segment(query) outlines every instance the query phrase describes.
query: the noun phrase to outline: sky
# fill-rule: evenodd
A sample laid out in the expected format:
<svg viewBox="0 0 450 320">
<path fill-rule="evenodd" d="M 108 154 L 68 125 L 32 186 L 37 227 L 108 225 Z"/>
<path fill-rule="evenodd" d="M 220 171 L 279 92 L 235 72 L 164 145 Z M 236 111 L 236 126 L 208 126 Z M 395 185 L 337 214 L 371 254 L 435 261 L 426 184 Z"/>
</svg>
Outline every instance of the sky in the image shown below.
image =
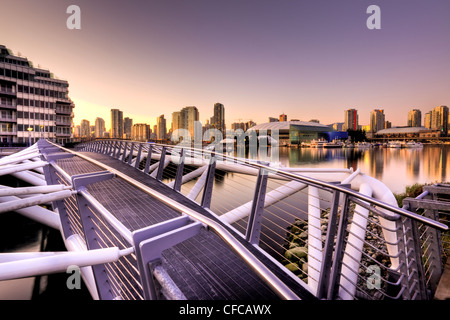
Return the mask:
<svg viewBox="0 0 450 320">
<path fill-rule="evenodd" d="M 96 117 L 102 117 L 109 129 L 111 109 L 118 108 L 135 123 L 156 124 L 156 118 L 163 113 L 170 128 L 171 113 L 187 106 L 197 106 L 202 124 L 213 115 L 213 105 L 217 102 L 224 104 L 227 128 L 234 122 L 253 120 L 259 124 L 285 113 L 289 119 L 309 120 L 317 119 L 324 124 L 344 121 L 344 111 L 351 108 L 358 109 L 360 125 L 369 124 L 369 114 L 374 109 L 383 109 L 387 119 L 395 126 L 406 126 L 408 111 L 418 107 L 424 114 L 439 105 L 450 105 L 450 1 L 446 0 L 232 0 L 38 0 L 1 0 L 0 43 L 58 77 L 69 82 L 69 95 L 75 104 L 75 125 L 86 119 L 93 123 Z M 74 4 L 80 7 L 81 30 L 67 29 L 67 7 Z M 380 7 L 380 29 L 369 29 L 366 23 L 372 14 L 366 12 L 370 4 Z"/>
</svg>

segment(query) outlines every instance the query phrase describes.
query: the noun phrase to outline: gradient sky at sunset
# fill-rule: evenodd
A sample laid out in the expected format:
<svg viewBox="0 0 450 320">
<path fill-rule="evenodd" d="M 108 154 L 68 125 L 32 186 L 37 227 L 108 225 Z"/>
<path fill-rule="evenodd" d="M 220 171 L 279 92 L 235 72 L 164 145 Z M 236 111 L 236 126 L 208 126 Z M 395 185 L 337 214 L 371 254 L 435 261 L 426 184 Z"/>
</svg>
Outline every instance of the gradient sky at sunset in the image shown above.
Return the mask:
<svg viewBox="0 0 450 320">
<path fill-rule="evenodd" d="M 94 121 L 96 117 L 104 118 L 109 129 L 111 108 L 119 108 L 136 123 L 145 122 L 154 125 L 157 116 L 164 114 L 170 127 L 171 113 L 187 106 L 198 106 L 202 123 L 212 115 L 214 102 L 225 104 L 227 126 L 239 119 L 262 123 L 282 113 L 301 120 L 319 119 L 324 124 L 344 121 L 344 109 L 358 108 L 361 124 L 368 124 L 370 111 L 377 108 L 385 109 L 386 119 L 399 126 L 406 125 L 408 110 L 420 108 L 423 114 L 438 105 L 450 105 L 450 0 L 341 0 L 337 1 L 311 0 L 128 0 L 95 1 L 81 0 L 16 0 L 1 4 L 0 43 L 60 77 L 70 82 L 70 98 L 75 102 L 75 125 L 83 119 Z M 66 7 L 76 3 L 81 9 L 81 30 L 66 29 Z M 381 30 L 368 30 L 366 8 L 373 3 L 381 7 Z"/>
</svg>

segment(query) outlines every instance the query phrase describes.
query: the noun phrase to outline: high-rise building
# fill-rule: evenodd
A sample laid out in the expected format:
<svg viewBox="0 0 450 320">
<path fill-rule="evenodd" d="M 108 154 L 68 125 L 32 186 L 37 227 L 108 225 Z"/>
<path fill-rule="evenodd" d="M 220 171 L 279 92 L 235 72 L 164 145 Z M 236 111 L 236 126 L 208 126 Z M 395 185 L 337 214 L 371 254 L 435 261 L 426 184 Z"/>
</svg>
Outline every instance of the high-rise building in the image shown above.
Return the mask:
<svg viewBox="0 0 450 320">
<path fill-rule="evenodd" d="M 372 133 L 376 133 L 376 132 L 385 128 L 385 117 L 384 110 L 380 109 L 376 109 L 371 112 L 370 119 L 370 132 Z"/>
<path fill-rule="evenodd" d="M 447 106 L 441 106 L 434 108 L 431 112 L 431 129 L 436 130 L 438 130 L 442 132 L 442 134 L 447 135 L 448 133 L 448 120 L 449 110 Z"/>
<path fill-rule="evenodd" d="M 87 120 L 83 119 L 80 124 L 80 137 L 83 138 L 89 138 L 91 134 L 90 126 L 90 122 Z"/>
<path fill-rule="evenodd" d="M 172 122 L 171 124 L 172 132 L 176 131 L 176 130 L 181 128 L 181 112 L 179 111 L 177 111 L 172 113 Z"/>
<path fill-rule="evenodd" d="M 113 139 L 123 139 L 124 128 L 123 125 L 123 112 L 118 109 L 111 109 L 111 133 L 110 137 Z"/>
<path fill-rule="evenodd" d="M 407 125 L 410 127 L 421 127 L 421 111 L 418 109 L 414 109 L 408 112 L 408 121 Z"/>
<path fill-rule="evenodd" d="M 213 118 L 211 123 L 212 127 L 222 132 L 222 135 L 224 135 L 226 130 L 225 119 L 225 112 L 224 105 L 220 103 L 215 103 L 214 106 L 214 111 Z"/>
<path fill-rule="evenodd" d="M 81 129 L 80 125 L 76 125 L 74 128 L 73 137 L 76 138 L 80 138 L 81 133 Z"/>
<path fill-rule="evenodd" d="M 150 126 L 146 124 L 138 123 L 140 124 L 134 124 L 132 128 L 131 140 L 146 142 L 150 139 L 151 131 Z"/>
<path fill-rule="evenodd" d="M 285 115 L 284 113 L 279 116 L 279 121 L 282 122 L 287 121 L 287 115 Z"/>
<path fill-rule="evenodd" d="M 425 128 L 430 129 L 431 129 L 431 118 L 432 112 L 430 111 L 431 112 L 427 112 L 424 117 L 424 124 Z"/>
<path fill-rule="evenodd" d="M 157 139 L 160 140 L 165 140 L 166 138 L 167 129 L 166 128 L 166 120 L 164 117 L 164 115 L 160 115 L 157 119 Z"/>
<path fill-rule="evenodd" d="M 171 125 L 172 137 L 172 141 L 178 141 L 179 139 L 179 134 L 178 129 L 182 129 L 181 122 L 181 112 L 179 111 L 177 111 L 172 113 L 172 121 Z"/>
<path fill-rule="evenodd" d="M 97 117 L 95 121 L 95 138 L 102 138 L 104 137 L 105 129 L 105 123 L 104 119 Z"/>
<path fill-rule="evenodd" d="M 235 131 L 239 129 L 244 130 L 242 131 L 246 131 L 245 127 L 245 123 L 243 122 L 235 122 L 237 123 L 232 123 L 231 125 L 231 129 Z"/>
<path fill-rule="evenodd" d="M 0 144 L 9 145 L 16 143 L 22 144 L 36 141 L 42 137 L 50 140 L 59 144 L 64 144 L 71 141 L 72 137 L 74 104 L 68 96 L 68 81 L 56 79 L 50 71 L 32 67 L 32 63 L 25 58 L 16 56 L 5 46 L 0 45 Z"/>
<path fill-rule="evenodd" d="M 198 109 L 194 106 L 187 106 L 180 111 L 180 125 L 182 125 L 182 128 L 187 129 L 190 135 L 192 141 L 194 139 L 195 135 L 195 122 L 199 121 L 199 114 Z"/>
<path fill-rule="evenodd" d="M 333 130 L 338 131 L 343 131 L 343 129 L 344 123 L 340 122 L 337 122 L 332 124 L 329 126 L 333 128 Z"/>
<path fill-rule="evenodd" d="M 133 120 L 131 118 L 127 117 L 125 117 L 124 120 L 124 138 L 127 139 L 131 139 L 132 132 Z"/>
<path fill-rule="evenodd" d="M 351 130 L 358 130 L 359 128 L 358 118 L 358 114 L 356 109 L 347 109 L 349 110 L 345 110 L 344 121 L 343 129 L 344 131 Z"/>
<path fill-rule="evenodd" d="M 249 121 L 245 123 L 245 131 L 246 131 L 250 128 L 256 126 L 256 123 L 251 120 L 249 120 Z"/>
<path fill-rule="evenodd" d="M 268 122 L 279 122 L 280 120 L 278 118 L 270 117 L 268 118 Z"/>
</svg>

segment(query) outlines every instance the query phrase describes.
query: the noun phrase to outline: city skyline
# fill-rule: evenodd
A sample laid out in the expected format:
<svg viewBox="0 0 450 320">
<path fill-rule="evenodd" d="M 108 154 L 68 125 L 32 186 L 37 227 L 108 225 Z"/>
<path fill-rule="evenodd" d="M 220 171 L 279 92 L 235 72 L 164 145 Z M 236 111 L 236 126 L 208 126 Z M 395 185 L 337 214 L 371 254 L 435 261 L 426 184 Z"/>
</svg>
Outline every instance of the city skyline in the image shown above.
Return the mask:
<svg viewBox="0 0 450 320">
<path fill-rule="evenodd" d="M 361 130 L 372 135 L 378 131 L 392 127 L 392 123 L 385 118 L 384 110 L 376 109 L 372 110 L 369 119 L 368 124 L 358 124 L 359 117 L 357 109 L 349 109 L 344 111 L 344 121 L 336 121 L 327 125 L 334 131 Z M 192 137 L 194 134 L 194 122 L 200 122 L 204 130 L 215 128 L 215 115 L 204 123 L 199 120 L 198 109 L 194 106 L 189 106 L 172 113 L 172 121 L 170 127 L 166 124 L 165 114 L 158 116 L 155 127 L 157 131 L 156 136 L 161 135 L 158 125 L 159 120 L 163 118 L 164 124 L 164 134 L 167 139 L 179 140 L 177 136 L 173 137 L 171 135 L 175 129 L 187 129 Z M 422 127 L 428 129 L 442 129 L 447 132 L 447 128 L 450 124 L 448 114 L 448 107 L 442 105 L 434 108 L 425 113 L 424 118 L 424 123 L 422 126 L 422 112 L 418 109 L 412 109 L 407 113 L 407 125 L 393 126 L 398 128 L 411 127 Z M 227 130 L 235 130 L 240 129 L 247 130 L 249 124 L 258 125 L 251 120 L 247 122 L 243 121 L 233 122 Z M 109 129 L 104 126 L 105 120 L 97 117 L 95 123 L 94 130 L 92 130 L 93 136 L 103 138 L 97 134 L 97 124 L 98 120 L 102 121 L 101 125 L 103 132 L 108 133 L 108 137 L 113 135 L 113 127 Z M 127 117 L 123 117 L 123 112 L 116 109 L 111 109 L 111 115 L 112 119 L 118 117 L 113 115 L 116 111 L 121 114 L 123 124 L 128 119 L 130 124 L 129 127 L 130 134 L 125 138 L 130 140 L 131 134 L 131 129 L 133 125 L 133 119 Z M 282 113 L 278 118 L 270 117 L 268 122 L 299 121 L 298 119 L 288 119 L 286 114 Z M 224 106 L 217 102 L 214 106 L 214 112 L 219 107 L 220 118 L 224 119 Z M 74 127 L 83 127 L 83 122 L 88 120 L 83 119 L 80 124 L 74 123 Z M 303 122 L 316 122 L 321 123 L 316 119 L 312 119 Z M 85 135 L 75 132 L 75 136 L 91 136 Z M 145 125 L 151 127 L 146 122 L 139 125 Z M 112 123 L 118 122 L 113 119 Z M 447 110 L 446 113 L 441 110 Z M 160 139 L 159 137 L 153 139 Z"/>
<path fill-rule="evenodd" d="M 75 104 L 74 124 L 86 119 L 93 123 L 97 117 L 105 118 L 107 128 L 111 128 L 110 109 L 119 109 L 136 123 L 147 123 L 153 127 L 159 115 L 164 114 L 170 119 L 171 113 L 188 106 L 197 106 L 202 124 L 211 117 L 214 104 L 219 101 L 226 107 L 226 128 L 239 119 L 250 119 L 257 123 L 267 122 L 267 117 L 277 117 L 282 114 L 305 121 L 318 118 L 323 125 L 344 121 L 343 112 L 349 109 L 358 109 L 359 124 L 368 125 L 371 110 L 382 109 L 393 126 L 407 126 L 409 110 L 422 109 L 422 115 L 440 105 L 449 105 L 450 98 L 448 73 L 450 66 L 448 55 L 450 23 L 446 17 L 450 4 L 445 1 L 375 1 L 381 9 L 381 30 L 369 30 L 366 26 L 368 2 L 292 1 L 228 1 L 211 3 L 206 1 L 137 2 L 111 1 L 107 3 L 80 1 L 76 3 L 81 9 L 81 30 L 68 30 L 66 25 L 68 1 L 21 1 L 8 4 L 3 10 L 8 13 L 0 22 L 2 30 L 8 30 L 2 37 L 2 43 L 16 54 L 21 53 L 36 65 L 50 70 L 70 84 L 69 95 Z"/>
</svg>

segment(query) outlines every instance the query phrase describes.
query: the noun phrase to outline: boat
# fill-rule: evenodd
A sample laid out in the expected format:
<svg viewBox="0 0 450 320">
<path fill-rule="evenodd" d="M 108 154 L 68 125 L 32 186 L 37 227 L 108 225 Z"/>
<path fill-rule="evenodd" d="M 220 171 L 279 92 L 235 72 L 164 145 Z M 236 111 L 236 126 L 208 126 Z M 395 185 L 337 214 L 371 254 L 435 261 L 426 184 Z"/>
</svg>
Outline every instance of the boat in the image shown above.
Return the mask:
<svg viewBox="0 0 450 320">
<path fill-rule="evenodd" d="M 367 142 L 358 142 L 356 145 L 357 148 L 371 148 L 372 146 L 373 145 Z"/>
<path fill-rule="evenodd" d="M 302 142 L 301 145 L 302 148 L 307 148 L 311 147 L 311 143 L 306 142 Z"/>
<path fill-rule="evenodd" d="M 311 142 L 310 147 L 315 148 L 323 148 L 325 144 L 326 142 L 327 144 L 327 141 L 323 139 L 315 140 L 314 138 Z"/>
<path fill-rule="evenodd" d="M 348 142 L 344 144 L 343 147 L 346 148 L 355 148 L 355 145 L 352 143 Z"/>
<path fill-rule="evenodd" d="M 406 148 L 422 148 L 423 146 L 423 144 L 419 142 L 412 141 L 408 141 L 405 145 Z"/>
<path fill-rule="evenodd" d="M 326 148 L 342 148 L 344 144 L 342 141 L 336 140 L 332 140 L 334 141 L 324 143 L 323 147 Z"/>
<path fill-rule="evenodd" d="M 236 141 L 234 139 L 226 138 L 217 143 L 213 143 L 205 147 L 204 149 L 208 151 L 225 152 L 230 152 L 234 151 L 236 143 Z"/>
<path fill-rule="evenodd" d="M 389 142 L 388 143 L 388 147 L 391 148 L 401 148 L 401 142 L 399 141 L 391 141 Z"/>
</svg>

